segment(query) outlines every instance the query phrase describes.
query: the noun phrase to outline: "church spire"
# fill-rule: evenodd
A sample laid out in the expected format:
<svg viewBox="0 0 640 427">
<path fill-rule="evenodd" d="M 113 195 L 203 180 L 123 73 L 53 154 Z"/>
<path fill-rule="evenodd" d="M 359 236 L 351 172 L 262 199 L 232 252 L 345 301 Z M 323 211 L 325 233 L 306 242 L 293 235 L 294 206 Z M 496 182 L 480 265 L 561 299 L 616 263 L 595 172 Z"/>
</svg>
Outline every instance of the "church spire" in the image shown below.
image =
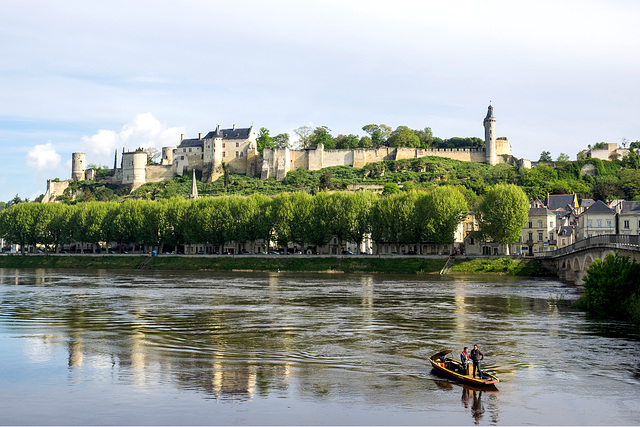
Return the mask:
<svg viewBox="0 0 640 427">
<path fill-rule="evenodd" d="M 197 199 L 199 198 L 197 189 L 196 180 L 196 176 L 195 169 L 193 169 L 192 179 L 192 183 L 190 197 L 188 198 L 193 199 Z"/>
</svg>

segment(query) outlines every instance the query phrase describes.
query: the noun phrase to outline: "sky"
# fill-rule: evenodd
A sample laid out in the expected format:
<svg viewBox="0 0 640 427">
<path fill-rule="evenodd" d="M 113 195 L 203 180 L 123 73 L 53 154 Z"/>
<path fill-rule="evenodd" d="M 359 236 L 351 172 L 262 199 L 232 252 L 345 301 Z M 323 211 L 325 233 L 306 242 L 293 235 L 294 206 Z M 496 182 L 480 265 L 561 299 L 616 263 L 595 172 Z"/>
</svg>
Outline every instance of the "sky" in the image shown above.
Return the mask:
<svg viewBox="0 0 640 427">
<path fill-rule="evenodd" d="M 85 152 L 87 164 L 113 166 L 115 150 L 178 145 L 182 133 L 188 139 L 218 127 L 267 127 L 272 135 L 291 131 L 299 126 L 327 126 L 334 134 L 365 134 L 361 127 L 373 123 L 422 129 L 429 126 L 438 138 L 484 136 L 483 122 L 489 103 L 494 106 L 497 136 L 508 137 L 515 157 L 537 160 L 543 150 L 555 157 L 564 152 L 572 159 L 589 144 L 640 140 L 640 1 L 377 1 L 269 1 L 159 0 L 61 1 L 0 0 L 0 192 L 0 202 L 18 196 L 32 200 L 45 191 L 47 178 L 70 179 L 72 152 Z"/>
</svg>

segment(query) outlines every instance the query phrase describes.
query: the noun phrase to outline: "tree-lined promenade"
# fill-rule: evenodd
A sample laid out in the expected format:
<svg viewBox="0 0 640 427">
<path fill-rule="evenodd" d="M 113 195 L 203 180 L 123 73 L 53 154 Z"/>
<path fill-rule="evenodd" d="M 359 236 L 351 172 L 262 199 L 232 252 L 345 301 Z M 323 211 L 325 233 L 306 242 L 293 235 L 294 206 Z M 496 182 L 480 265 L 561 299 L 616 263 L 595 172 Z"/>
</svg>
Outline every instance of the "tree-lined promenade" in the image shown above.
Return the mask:
<svg viewBox="0 0 640 427">
<path fill-rule="evenodd" d="M 256 194 L 247 197 L 228 196 L 188 200 L 177 198 L 157 201 L 141 200 L 128 200 L 122 203 L 108 202 L 91 202 L 72 205 L 59 204 L 19 203 L 0 213 L 0 234 L 6 241 L 18 244 L 22 247 L 43 245 L 52 251 L 59 251 L 62 246 L 73 242 L 93 244 L 95 251 L 99 242 L 116 242 L 118 246 L 142 244 L 162 250 L 164 245 L 174 246 L 206 243 L 221 247 L 231 242 L 275 241 L 280 248 L 292 244 L 321 247 L 335 238 L 340 242 L 361 242 L 368 233 L 375 242 L 392 244 L 421 243 L 449 244 L 453 242 L 455 230 L 468 213 L 467 201 L 457 188 L 446 186 L 440 186 L 428 191 L 413 191 L 380 196 L 367 191 L 353 192 L 320 192 L 312 196 L 306 193 L 286 193 L 272 197 Z M 489 199 L 493 191 L 506 191 L 525 204 L 500 204 L 479 204 L 481 217 L 489 219 L 501 211 L 499 217 L 505 226 L 511 220 L 513 227 L 502 227 L 498 231 L 503 234 L 505 229 L 521 229 L 528 207 L 526 195 L 518 187 L 511 185 L 499 185 L 486 194 Z M 506 237 L 492 234 L 491 227 L 486 227 L 487 232 L 498 241 L 517 239 L 516 235 Z"/>
</svg>

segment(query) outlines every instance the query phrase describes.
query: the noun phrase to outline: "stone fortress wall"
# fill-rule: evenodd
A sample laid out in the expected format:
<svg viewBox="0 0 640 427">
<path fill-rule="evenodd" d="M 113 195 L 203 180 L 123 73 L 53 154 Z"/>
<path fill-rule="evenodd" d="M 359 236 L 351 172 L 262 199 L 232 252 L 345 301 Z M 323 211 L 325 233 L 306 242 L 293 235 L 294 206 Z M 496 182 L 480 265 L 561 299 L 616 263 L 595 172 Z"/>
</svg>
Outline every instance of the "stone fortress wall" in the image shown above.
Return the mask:
<svg viewBox="0 0 640 427">
<path fill-rule="evenodd" d="M 185 139 L 183 135 L 177 147 L 163 147 L 160 164 L 147 164 L 147 154 L 141 151 L 122 152 L 120 168 L 110 170 L 107 177 L 100 180 L 108 183 L 131 186 L 131 192 L 147 182 L 157 182 L 192 173 L 194 169 L 204 182 L 213 182 L 221 175 L 223 163 L 228 166 L 230 172 L 252 176 L 260 174 L 261 179 L 283 180 L 289 171 L 301 168 L 314 171 L 333 166 L 349 166 L 360 168 L 369 163 L 387 160 L 399 160 L 432 156 L 493 165 L 513 161 L 510 144 L 507 138 L 495 138 L 495 119 L 491 105 L 484 120 L 485 136 L 485 147 L 479 148 L 429 149 L 400 147 L 384 147 L 368 149 L 342 149 L 328 150 L 321 144 L 316 148 L 295 150 L 287 148 L 265 148 L 261 156 L 257 150 L 256 135 L 253 127 L 223 129 L 219 126 L 203 137 L 200 133 L 197 138 Z M 72 178 L 68 181 L 47 180 L 47 189 L 43 202 L 52 201 L 68 187 L 70 180 L 98 180 L 96 171 L 86 169 L 85 153 L 72 153 Z"/>
</svg>

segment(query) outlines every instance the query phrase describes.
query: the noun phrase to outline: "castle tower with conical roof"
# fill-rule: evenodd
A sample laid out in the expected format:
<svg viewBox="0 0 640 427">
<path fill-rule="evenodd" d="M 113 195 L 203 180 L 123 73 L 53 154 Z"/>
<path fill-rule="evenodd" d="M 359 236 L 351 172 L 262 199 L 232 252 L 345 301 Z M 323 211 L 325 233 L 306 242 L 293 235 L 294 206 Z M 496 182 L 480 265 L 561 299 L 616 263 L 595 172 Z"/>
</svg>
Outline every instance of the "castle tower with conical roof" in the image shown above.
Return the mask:
<svg viewBox="0 0 640 427">
<path fill-rule="evenodd" d="M 489 104 L 487 115 L 484 120 L 485 137 L 486 157 L 486 163 L 492 166 L 496 165 L 497 161 L 495 127 L 496 118 L 493 115 L 493 107 Z"/>
</svg>

